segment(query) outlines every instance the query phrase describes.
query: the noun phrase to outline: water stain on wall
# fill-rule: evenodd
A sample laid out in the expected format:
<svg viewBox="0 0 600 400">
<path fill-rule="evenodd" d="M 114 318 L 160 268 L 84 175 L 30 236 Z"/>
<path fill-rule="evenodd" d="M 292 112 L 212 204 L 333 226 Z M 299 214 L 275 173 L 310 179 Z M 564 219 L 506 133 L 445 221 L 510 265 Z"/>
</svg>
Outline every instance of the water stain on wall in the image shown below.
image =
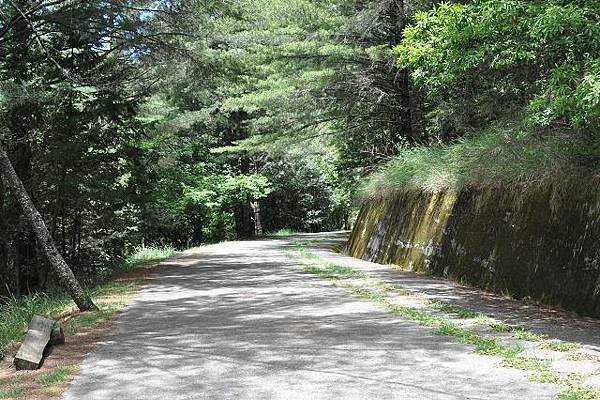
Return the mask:
<svg viewBox="0 0 600 400">
<path fill-rule="evenodd" d="M 410 190 L 399 191 L 392 195 L 365 201 L 349 241 L 348 252 L 356 257 L 384 264 L 396 264 L 403 268 L 451 278 L 497 292 L 508 293 L 517 298 L 529 297 L 547 304 L 556 305 L 587 315 L 600 317 L 600 191 L 597 184 L 579 181 L 558 186 L 507 188 L 467 189 L 458 192 L 443 192 L 433 193 Z"/>
</svg>

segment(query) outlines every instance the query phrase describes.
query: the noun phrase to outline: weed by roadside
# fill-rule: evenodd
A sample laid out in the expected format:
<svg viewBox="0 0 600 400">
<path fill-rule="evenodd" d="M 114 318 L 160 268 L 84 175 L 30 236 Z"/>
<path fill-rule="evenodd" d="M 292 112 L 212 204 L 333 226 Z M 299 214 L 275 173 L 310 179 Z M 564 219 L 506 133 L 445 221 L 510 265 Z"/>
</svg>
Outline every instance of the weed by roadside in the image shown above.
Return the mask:
<svg viewBox="0 0 600 400">
<path fill-rule="evenodd" d="M 17 298 L 13 297 L 5 300 L 0 306 L 0 356 L 0 360 L 5 357 L 11 343 L 20 342 L 31 319 L 35 315 L 45 316 L 54 319 L 60 319 L 71 307 L 71 301 L 65 293 L 57 290 L 47 293 L 37 293 Z M 141 282 L 129 281 L 104 281 L 89 288 L 88 291 L 93 298 L 105 296 L 113 296 L 113 301 L 103 304 L 101 312 L 81 314 L 70 321 L 70 325 L 74 327 L 80 325 L 84 327 L 89 326 L 93 321 L 108 317 L 123 306 L 114 298 L 132 291 Z M 138 266 L 158 261 L 170 257 L 175 251 L 172 247 L 165 247 L 153 248 L 147 247 L 140 247 L 126 260 L 121 268 L 115 268 L 112 276 L 125 270 L 130 270 Z"/>
<path fill-rule="evenodd" d="M 295 243 L 294 247 L 295 251 L 285 253 L 288 257 L 299 260 L 310 260 L 304 267 L 305 271 L 331 281 L 337 285 L 364 299 L 383 306 L 386 310 L 404 319 L 416 321 L 424 326 L 433 328 L 433 333 L 450 337 L 456 342 L 473 345 L 475 353 L 498 356 L 502 359 L 501 366 L 525 370 L 530 372 L 529 380 L 533 382 L 552 383 L 564 386 L 556 400 L 600 400 L 600 392 L 583 385 L 583 377 L 575 373 L 569 374 L 559 374 L 550 370 L 551 360 L 520 356 L 524 349 L 521 345 L 505 345 L 497 338 L 480 333 L 474 329 L 463 327 L 452 321 L 453 316 L 457 316 L 461 319 L 469 319 L 479 324 L 488 326 L 495 333 L 511 333 L 513 338 L 527 341 L 540 342 L 539 347 L 555 351 L 572 352 L 579 348 L 579 344 L 552 340 L 545 335 L 533 332 L 519 326 L 510 325 L 477 312 L 418 295 L 399 286 L 391 284 L 349 267 L 323 261 L 315 254 L 307 251 L 303 243 Z M 388 297 L 389 292 L 419 299 L 426 308 L 416 308 L 392 303 Z M 433 310 L 448 314 L 448 318 L 432 313 Z M 579 353 L 573 353 L 569 356 L 578 358 Z"/>
<path fill-rule="evenodd" d="M 292 229 L 286 228 L 283 229 L 281 229 L 275 232 L 270 233 L 269 236 L 282 237 L 288 237 L 300 233 Z"/>
<path fill-rule="evenodd" d="M 73 367 L 69 366 L 59 366 L 54 370 L 45 374 L 41 375 L 38 379 L 39 383 L 43 386 L 46 387 L 50 386 L 66 381 L 70 378 L 73 371 Z"/>
<path fill-rule="evenodd" d="M 41 315 L 61 322 L 66 333 L 71 335 L 86 332 L 113 318 L 127 304 L 130 297 L 145 281 L 136 274 L 129 274 L 124 278 L 103 281 L 89 288 L 88 292 L 100 309 L 99 311 L 82 313 L 76 309 L 69 298 L 63 292 L 57 291 L 49 293 L 38 293 L 18 298 L 10 298 L 0 306 L 0 360 L 9 354 L 23 338 L 31 318 L 35 315 Z M 138 250 L 130 257 L 122 268 L 116 268 L 112 278 L 126 270 L 130 271 L 138 266 L 150 264 L 169 257 L 174 253 L 174 249 L 168 248 L 155 249 L 146 248 Z M 55 386 L 69 379 L 76 366 L 59 366 L 53 368 L 48 372 L 38 377 L 35 384 L 50 391 Z M 26 397 L 28 392 L 31 381 L 26 386 L 17 373 L 7 379 L 0 381 L 0 399 Z"/>
</svg>

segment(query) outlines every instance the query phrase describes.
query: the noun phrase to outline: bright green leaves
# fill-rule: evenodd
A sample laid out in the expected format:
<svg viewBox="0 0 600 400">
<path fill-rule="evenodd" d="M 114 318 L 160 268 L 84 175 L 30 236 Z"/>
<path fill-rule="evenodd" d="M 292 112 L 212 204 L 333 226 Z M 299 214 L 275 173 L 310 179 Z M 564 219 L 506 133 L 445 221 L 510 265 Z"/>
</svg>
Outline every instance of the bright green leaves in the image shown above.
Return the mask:
<svg viewBox="0 0 600 400">
<path fill-rule="evenodd" d="M 523 12 L 524 6 L 518 1 L 493 1 L 458 4 L 443 3 L 435 9 L 416 13 L 414 24 L 405 30 L 405 39 L 394 49 L 399 62 L 403 67 L 411 69 L 415 82 L 435 92 L 455 83 L 465 74 L 486 67 L 492 69 L 501 69 L 532 59 L 532 53 L 528 43 L 520 40 L 525 32 L 525 25 L 519 18 L 518 13 Z"/>
<path fill-rule="evenodd" d="M 600 125 L 600 59 L 593 59 L 588 62 L 577 64 L 566 63 L 552 70 L 547 80 L 548 84 L 545 92 L 531 101 L 532 118 L 536 124 L 548 126 L 557 119 L 567 116 L 569 120 L 575 127 L 587 130 L 597 129 Z"/>
<path fill-rule="evenodd" d="M 228 196 L 234 202 L 238 202 L 242 203 L 257 200 L 264 198 L 272 192 L 273 188 L 267 177 L 259 174 L 254 174 L 250 175 L 239 175 L 228 177 L 225 181 L 223 187 L 225 189 Z"/>
<path fill-rule="evenodd" d="M 529 98 L 531 119 L 538 124 L 547 125 L 564 119 L 575 128 L 594 131 L 600 124 L 598 88 L 598 59 L 593 56 L 600 53 L 600 2 L 596 0 L 572 2 L 559 1 L 481 0 L 464 4 L 444 3 L 431 10 L 416 13 L 414 24 L 405 30 L 405 38 L 394 50 L 399 63 L 412 71 L 412 77 L 417 85 L 427 88 L 431 97 L 442 96 L 447 99 L 472 96 L 475 104 L 480 104 L 487 97 L 506 98 L 516 106 L 526 106 Z"/>
<path fill-rule="evenodd" d="M 182 184 L 183 194 L 181 202 L 184 207 L 195 206 L 204 208 L 211 211 L 221 211 L 226 210 L 238 204 L 246 204 L 250 202 L 262 199 L 269 195 L 274 190 L 268 178 L 259 174 L 254 174 L 248 175 L 240 174 L 231 176 L 223 175 L 215 175 L 199 176 L 195 177 L 193 184 Z"/>
</svg>

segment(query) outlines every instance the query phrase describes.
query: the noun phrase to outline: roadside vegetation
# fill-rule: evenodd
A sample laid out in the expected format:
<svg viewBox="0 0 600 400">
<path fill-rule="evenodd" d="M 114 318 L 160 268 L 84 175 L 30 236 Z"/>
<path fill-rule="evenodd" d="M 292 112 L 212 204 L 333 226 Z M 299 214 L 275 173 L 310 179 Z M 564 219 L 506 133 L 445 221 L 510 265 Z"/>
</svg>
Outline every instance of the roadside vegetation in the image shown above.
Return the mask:
<svg viewBox="0 0 600 400">
<path fill-rule="evenodd" d="M 14 297 L 7 299 L 0 307 L 0 360 L 10 352 L 22 339 L 33 316 L 38 315 L 60 321 L 67 333 L 73 334 L 92 327 L 96 324 L 110 319 L 126 305 L 127 299 L 143 282 L 143 273 L 139 278 L 131 279 L 118 279 L 124 274 L 167 258 L 174 254 L 174 249 L 167 247 L 157 248 L 139 248 L 124 262 L 118 266 L 110 266 L 110 275 L 99 278 L 94 282 L 89 282 L 88 293 L 94 301 L 102 305 L 101 310 L 80 314 L 76 313 L 67 294 L 58 288 L 44 293 L 36 293 L 18 298 Z"/>
<path fill-rule="evenodd" d="M 497 185 L 519 186 L 561 184 L 573 179 L 585 180 L 594 191 L 600 178 L 600 0 L 475 0 L 471 1 L 393 0 L 272 0 L 126 1 L 17 0 L 0 3 L 0 313 L 0 351 L 18 338 L 33 313 L 61 318 L 74 300 L 82 314 L 69 319 L 73 332 L 110 318 L 122 304 L 101 299 L 130 292 L 136 284 L 108 280 L 140 263 L 158 260 L 178 249 L 228 240 L 253 238 L 273 232 L 275 236 L 350 228 L 360 202 L 406 188 L 433 191 Z M 434 319 L 435 328 L 485 351 L 513 352 L 470 332 Z M 488 329 L 507 330 L 523 340 L 537 339 L 536 334 L 489 322 Z M 468 317 L 469 311 L 442 304 L 428 304 L 434 310 Z M 384 286 L 372 293 L 357 287 L 357 293 L 385 305 Z M 348 278 L 352 271 L 318 269 L 324 274 Z M 547 342 L 549 349 L 572 351 L 571 345 Z M 420 318 L 410 310 L 398 308 L 394 312 Z M 66 298 L 59 286 L 71 290 Z"/>
<path fill-rule="evenodd" d="M 6 368 L 0 371 L 0 399 L 27 398 L 35 398 L 39 395 L 51 398 L 60 398 L 87 351 L 93 347 L 95 338 L 83 339 L 88 335 L 93 335 L 96 330 L 106 329 L 119 312 L 128 304 L 131 298 L 148 280 L 152 272 L 152 268 L 160 261 L 173 255 L 176 251 L 169 247 L 144 247 L 138 249 L 121 264 L 110 268 L 111 275 L 103 275 L 89 282 L 88 294 L 99 307 L 97 311 L 81 313 L 74 306 L 67 294 L 58 289 L 45 293 L 38 293 L 18 298 L 12 298 L 0 305 L 0 359 L 13 356 L 26 331 L 31 318 L 36 314 L 59 321 L 66 335 L 66 346 L 72 347 L 66 357 L 68 364 L 52 363 L 45 362 L 43 369 L 36 371 L 25 371 L 21 374 L 7 367 L 11 360 L 7 358 L 2 365 Z M 72 349 L 80 347 L 79 351 Z M 79 343 L 85 341 L 84 346 Z"/>
<path fill-rule="evenodd" d="M 360 195 L 362 199 L 384 196 L 402 188 L 435 192 L 447 190 L 456 191 L 464 188 L 546 186 L 555 183 L 579 179 L 598 180 L 600 176 L 600 165 L 594 162 L 600 155 L 600 142 L 594 145 L 579 139 L 567 141 L 560 137 L 542 137 L 531 132 L 531 128 L 524 125 L 520 126 L 513 122 L 495 123 L 481 132 L 471 134 L 447 143 L 417 146 L 403 151 L 402 155 L 387 164 L 374 174 L 361 186 Z"/>
<path fill-rule="evenodd" d="M 563 386 L 556 400 L 573 399 L 600 400 L 600 392 L 583 384 L 583 376 L 576 373 L 558 373 L 551 370 L 552 359 L 538 358 L 525 355 L 525 343 L 529 342 L 539 348 L 568 353 L 568 360 L 585 359 L 585 353 L 578 352 L 580 344 L 555 340 L 545 335 L 533 332 L 521 326 L 510 325 L 481 313 L 438 300 L 430 299 L 422 294 L 412 292 L 401 286 L 389 283 L 354 268 L 325 261 L 307 249 L 307 244 L 302 241 L 295 241 L 292 250 L 285 251 L 287 256 L 302 263 L 306 272 L 327 280 L 361 298 L 379 305 L 388 312 L 406 320 L 414 321 L 423 326 L 430 328 L 433 334 L 447 336 L 457 343 L 471 345 L 475 353 L 500 357 L 499 367 L 513 368 L 528 371 L 530 382 L 552 383 Z M 507 340 L 506 333 L 510 333 L 511 340 Z M 415 306 L 415 300 L 419 306 Z"/>
<path fill-rule="evenodd" d="M 270 234 L 271 236 L 280 237 L 287 237 L 292 236 L 299 233 L 299 232 L 292 229 L 287 228 L 283 228 L 283 229 L 278 230 Z"/>
</svg>

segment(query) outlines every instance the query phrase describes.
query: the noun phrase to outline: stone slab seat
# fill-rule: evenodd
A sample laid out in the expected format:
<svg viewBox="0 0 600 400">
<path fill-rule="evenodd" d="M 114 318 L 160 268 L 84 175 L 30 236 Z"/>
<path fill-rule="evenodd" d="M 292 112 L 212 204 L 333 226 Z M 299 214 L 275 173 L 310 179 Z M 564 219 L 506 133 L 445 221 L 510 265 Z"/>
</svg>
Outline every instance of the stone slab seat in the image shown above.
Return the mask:
<svg viewBox="0 0 600 400">
<path fill-rule="evenodd" d="M 65 340 L 63 331 L 59 324 L 55 321 L 36 315 L 32 319 L 29 325 L 27 333 L 14 359 L 14 365 L 17 370 L 32 370 L 39 369 L 42 363 L 47 347 L 60 344 L 64 344 Z"/>
</svg>

